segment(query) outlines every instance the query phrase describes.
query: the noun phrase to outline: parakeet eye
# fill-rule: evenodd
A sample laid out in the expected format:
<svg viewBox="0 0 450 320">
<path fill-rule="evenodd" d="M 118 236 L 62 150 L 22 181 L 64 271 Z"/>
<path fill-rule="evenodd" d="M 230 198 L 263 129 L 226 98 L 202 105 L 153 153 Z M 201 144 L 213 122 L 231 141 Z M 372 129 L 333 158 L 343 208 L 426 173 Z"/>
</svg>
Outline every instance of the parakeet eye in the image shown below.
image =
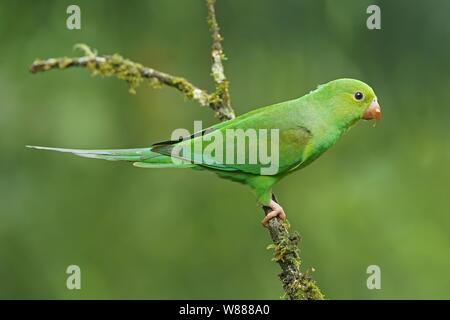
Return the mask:
<svg viewBox="0 0 450 320">
<path fill-rule="evenodd" d="M 357 91 L 354 95 L 354 97 L 357 101 L 361 101 L 364 97 L 363 93 L 362 93 L 358 91 L 358 93 Z"/>
</svg>

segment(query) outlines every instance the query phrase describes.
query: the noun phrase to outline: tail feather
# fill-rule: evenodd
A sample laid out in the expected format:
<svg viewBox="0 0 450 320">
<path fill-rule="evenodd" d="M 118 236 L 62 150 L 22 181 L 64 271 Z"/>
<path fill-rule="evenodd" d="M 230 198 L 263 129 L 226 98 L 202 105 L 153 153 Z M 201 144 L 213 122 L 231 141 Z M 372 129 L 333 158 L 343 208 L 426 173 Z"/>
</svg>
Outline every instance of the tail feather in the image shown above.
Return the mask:
<svg viewBox="0 0 450 320">
<path fill-rule="evenodd" d="M 88 150 L 76 149 L 56 148 L 37 146 L 26 146 L 29 148 L 67 153 L 70 153 L 79 156 L 83 157 L 101 159 L 113 161 L 141 161 L 145 159 L 150 158 L 153 156 L 157 156 L 159 154 L 151 152 L 150 148 L 121 149 L 101 150 Z"/>
<path fill-rule="evenodd" d="M 75 149 L 57 148 L 37 146 L 25 146 L 34 149 L 53 151 L 68 153 L 83 157 L 107 160 L 112 161 L 126 161 L 133 162 L 134 166 L 146 168 L 187 168 L 196 167 L 196 165 L 188 162 L 180 162 L 174 163 L 171 157 L 152 151 L 151 147 L 144 148 L 124 149 L 107 149 L 93 150 Z"/>
</svg>

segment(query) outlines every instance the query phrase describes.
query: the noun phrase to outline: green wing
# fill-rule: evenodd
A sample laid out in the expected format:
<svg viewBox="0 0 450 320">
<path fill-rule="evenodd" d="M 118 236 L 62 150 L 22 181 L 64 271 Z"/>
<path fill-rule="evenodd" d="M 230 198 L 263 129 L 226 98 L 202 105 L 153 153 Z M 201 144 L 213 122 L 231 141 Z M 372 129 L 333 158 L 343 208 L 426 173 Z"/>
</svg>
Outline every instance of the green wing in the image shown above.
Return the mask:
<svg viewBox="0 0 450 320">
<path fill-rule="evenodd" d="M 263 168 L 267 168 L 268 163 L 262 163 L 258 155 L 256 163 L 250 163 L 249 153 L 251 146 L 246 142 L 245 156 L 244 160 L 237 164 L 237 139 L 227 139 L 227 129 L 237 130 L 241 128 L 241 133 L 249 133 L 253 128 L 257 135 L 260 129 L 266 129 L 269 134 L 258 137 L 270 146 L 272 141 L 270 129 L 279 129 L 278 174 L 282 174 L 288 171 L 303 161 L 303 153 L 311 138 L 311 133 L 307 128 L 300 126 L 296 118 L 297 99 L 255 110 L 235 119 L 215 125 L 182 141 L 168 141 L 153 145 L 151 150 L 164 155 L 171 156 L 175 147 L 179 150 L 185 148 L 189 149 L 190 153 L 177 153 L 177 157 L 183 160 L 195 163 L 208 169 L 256 175 L 260 175 Z M 204 151 L 212 147 L 213 142 L 217 145 L 222 145 L 223 155 L 219 158 L 223 161 L 218 161 L 217 158 L 206 155 Z M 226 153 L 232 151 L 234 161 L 226 161 Z M 201 146 L 200 154 L 196 146 Z"/>
</svg>

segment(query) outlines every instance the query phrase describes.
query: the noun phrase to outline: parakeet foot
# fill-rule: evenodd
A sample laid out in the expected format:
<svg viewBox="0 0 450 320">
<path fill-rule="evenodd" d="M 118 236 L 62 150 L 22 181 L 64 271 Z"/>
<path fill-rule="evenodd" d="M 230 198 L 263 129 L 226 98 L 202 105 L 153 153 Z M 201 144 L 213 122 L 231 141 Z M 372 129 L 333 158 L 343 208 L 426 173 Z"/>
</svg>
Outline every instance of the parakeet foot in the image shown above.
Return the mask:
<svg viewBox="0 0 450 320">
<path fill-rule="evenodd" d="M 283 209 L 278 203 L 273 200 L 272 199 L 268 206 L 268 207 L 273 210 L 269 212 L 264 218 L 261 222 L 264 226 L 267 226 L 268 222 L 273 218 L 278 217 L 282 220 L 286 220 L 286 215 Z"/>
</svg>

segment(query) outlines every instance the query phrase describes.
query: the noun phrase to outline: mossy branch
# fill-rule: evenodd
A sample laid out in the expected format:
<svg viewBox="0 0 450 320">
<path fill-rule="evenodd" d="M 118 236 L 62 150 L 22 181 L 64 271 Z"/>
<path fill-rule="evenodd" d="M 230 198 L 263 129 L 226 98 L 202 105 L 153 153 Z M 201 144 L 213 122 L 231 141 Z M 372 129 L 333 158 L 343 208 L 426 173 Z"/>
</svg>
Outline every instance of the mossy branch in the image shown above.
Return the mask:
<svg viewBox="0 0 450 320">
<path fill-rule="evenodd" d="M 229 88 L 229 82 L 225 75 L 223 63 L 226 59 L 221 44 L 223 40 L 219 32 L 219 27 L 215 13 L 215 0 L 206 0 L 208 15 L 208 24 L 211 32 L 212 42 L 211 54 L 212 58 L 212 75 L 215 85 L 215 90 L 211 93 L 194 85 L 183 77 L 175 76 L 150 68 L 124 58 L 118 54 L 108 55 L 99 55 L 84 44 L 75 46 L 84 52 L 84 56 L 72 58 L 65 57 L 40 60 L 35 60 L 29 69 L 33 73 L 43 72 L 53 69 L 66 69 L 72 67 L 85 67 L 94 75 L 99 75 L 109 77 L 116 77 L 127 82 L 131 93 L 135 93 L 137 88 L 146 80 L 154 88 L 159 88 L 165 85 L 179 90 L 184 96 L 212 109 L 219 120 L 223 121 L 235 118 L 235 114 L 231 104 Z M 297 232 L 289 233 L 289 223 L 281 223 L 274 217 L 269 222 L 267 227 L 273 242 L 268 248 L 274 250 L 273 260 L 279 264 L 282 270 L 280 276 L 284 291 L 284 298 L 292 300 L 304 299 L 311 300 L 320 300 L 324 298 L 320 290 L 312 279 L 308 272 L 304 273 L 300 271 L 301 261 L 299 254 L 298 245 L 300 237 Z M 263 206 L 266 215 L 271 209 Z"/>
<path fill-rule="evenodd" d="M 211 66 L 212 76 L 216 85 L 216 89 L 215 93 L 218 97 L 217 102 L 218 107 L 222 109 L 224 113 L 231 115 L 234 119 L 234 112 L 231 106 L 231 102 L 229 90 L 229 82 L 225 75 L 223 63 L 226 59 L 222 46 L 223 39 L 219 32 L 220 30 L 216 17 L 215 10 L 215 0 L 206 0 L 208 15 L 207 20 L 211 33 L 212 41 L 211 56 L 213 61 Z"/>
<path fill-rule="evenodd" d="M 283 298 L 290 300 L 323 300 L 324 297 L 319 288 L 308 272 L 304 273 L 301 270 L 301 260 L 298 247 L 300 240 L 300 235 L 296 231 L 289 233 L 290 226 L 287 220 L 282 224 L 275 218 L 270 220 L 267 226 L 273 243 L 266 248 L 274 250 L 272 260 L 278 263 L 282 270 L 279 275 L 285 293 Z M 262 207 L 266 214 L 272 210 L 268 207 Z M 276 201 L 274 194 L 273 199 Z"/>
<path fill-rule="evenodd" d="M 220 120 L 226 120 L 234 118 L 234 113 L 227 109 L 217 102 L 221 99 L 216 92 L 211 94 L 204 90 L 197 87 L 183 77 L 175 76 L 144 66 L 140 64 L 124 58 L 117 54 L 99 56 L 85 44 L 75 45 L 84 52 L 84 56 L 71 58 L 67 57 L 53 58 L 43 60 L 39 59 L 34 61 L 30 67 L 32 73 L 44 72 L 53 69 L 66 69 L 72 67 L 84 67 L 90 71 L 92 75 L 99 75 L 109 77 L 116 77 L 127 82 L 129 86 L 130 93 L 135 93 L 137 89 L 146 79 L 153 88 L 160 88 L 164 85 L 175 88 L 182 92 L 186 98 L 191 99 L 197 102 L 202 106 L 207 106 L 214 110 L 216 117 Z"/>
</svg>

